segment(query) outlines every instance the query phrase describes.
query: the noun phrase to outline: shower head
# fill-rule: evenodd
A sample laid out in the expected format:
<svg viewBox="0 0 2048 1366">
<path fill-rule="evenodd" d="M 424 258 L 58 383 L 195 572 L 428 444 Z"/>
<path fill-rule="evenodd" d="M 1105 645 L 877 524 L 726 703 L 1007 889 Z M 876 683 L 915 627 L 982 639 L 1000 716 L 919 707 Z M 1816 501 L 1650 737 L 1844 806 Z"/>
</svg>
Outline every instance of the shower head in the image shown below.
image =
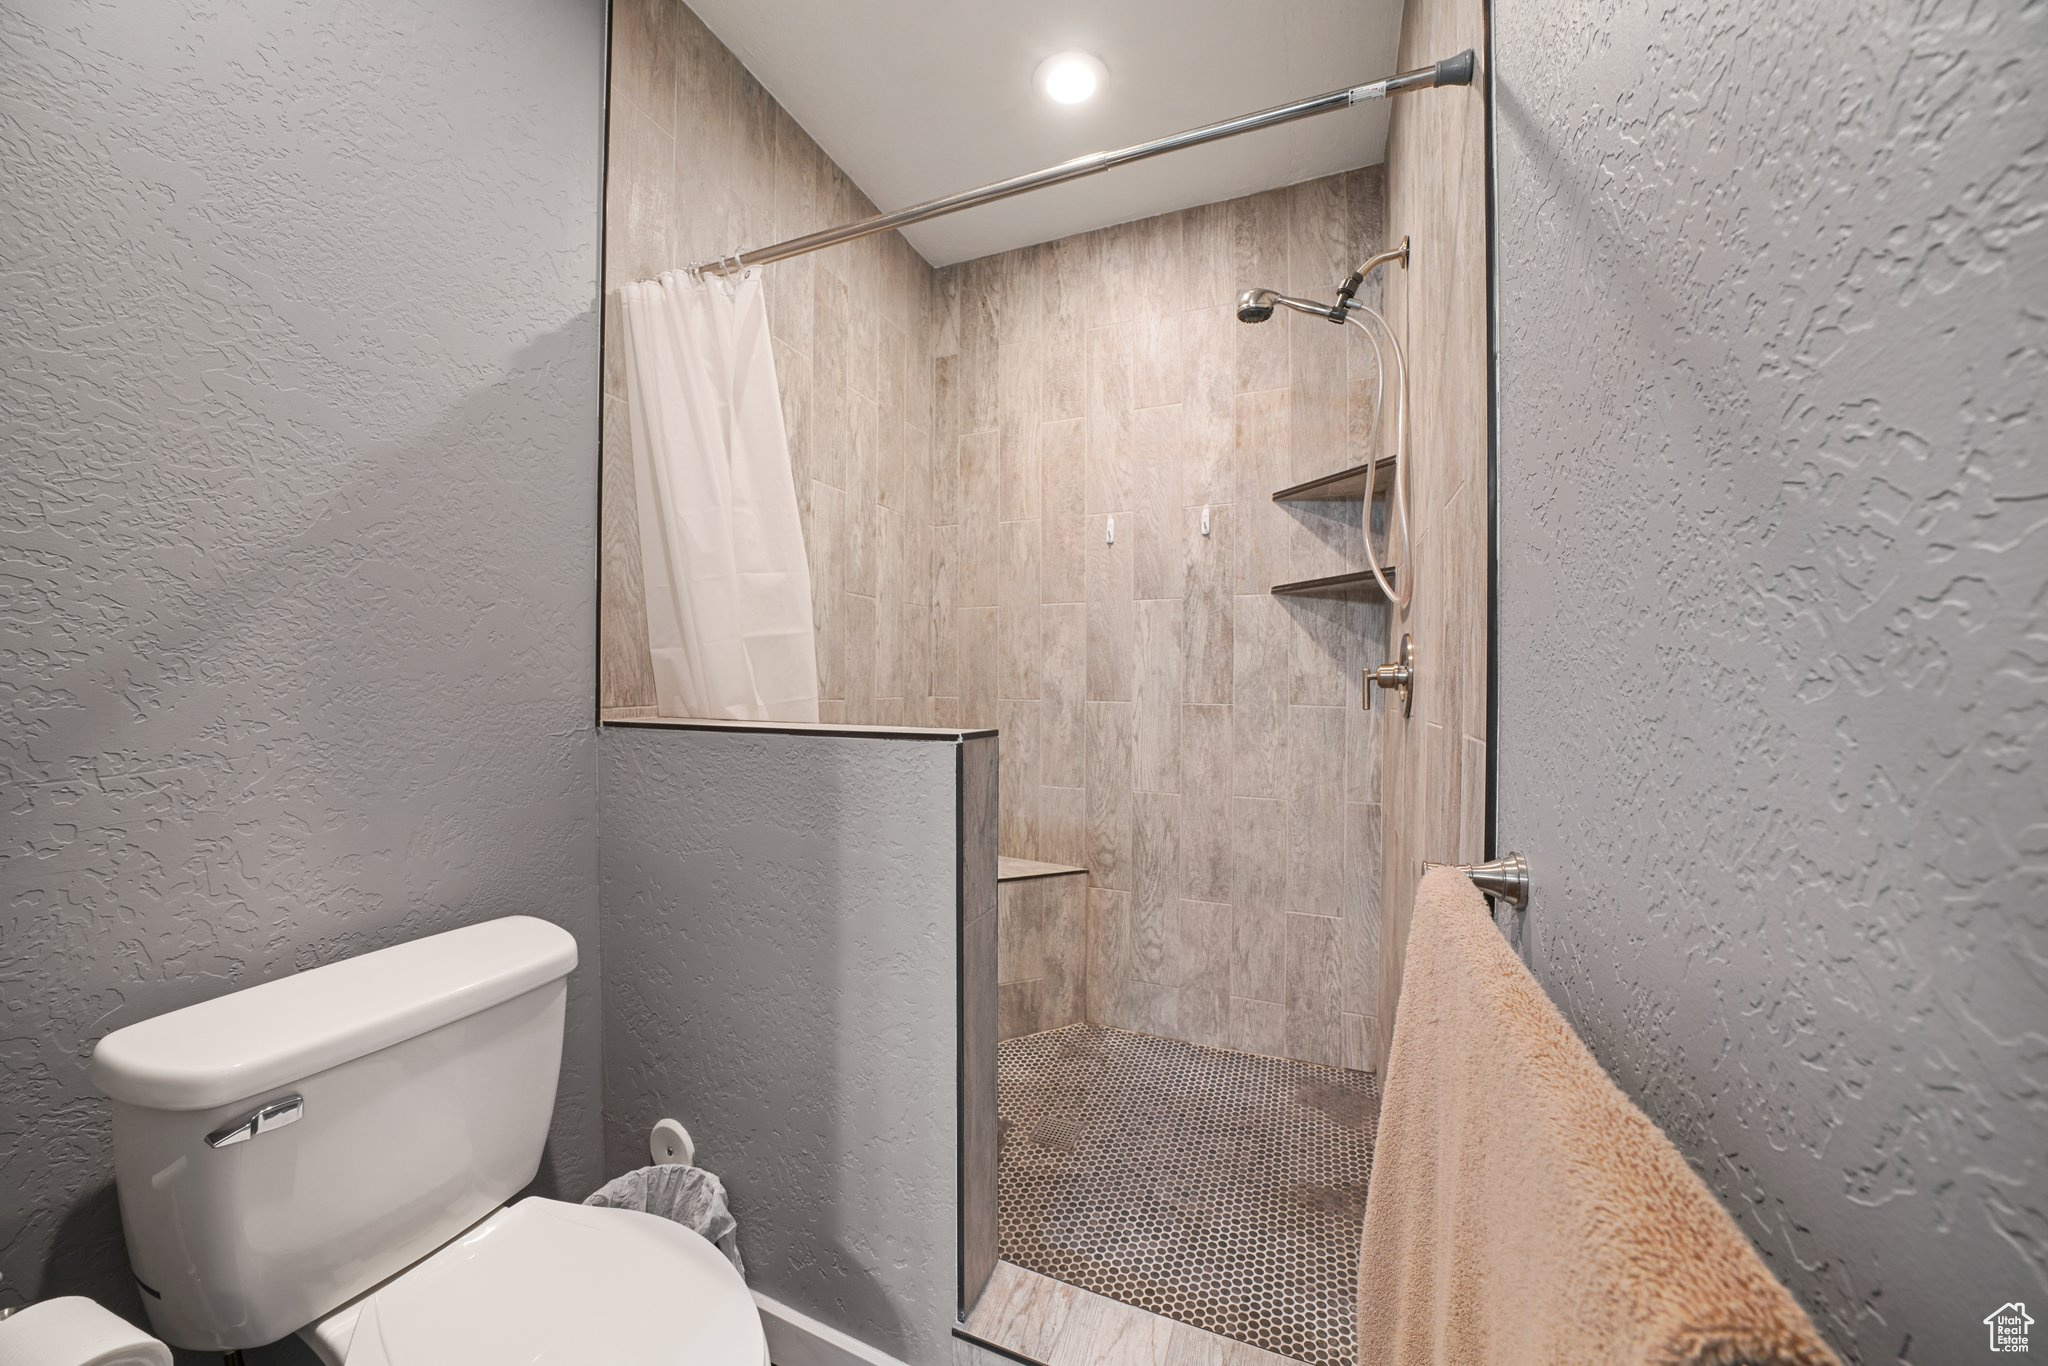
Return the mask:
<svg viewBox="0 0 2048 1366">
<path fill-rule="evenodd" d="M 1342 325 L 1352 309 L 1361 307 L 1354 298 L 1368 277 L 1381 266 L 1396 262 L 1406 269 L 1409 253 L 1409 240 L 1405 235 L 1398 246 L 1374 255 L 1362 264 L 1341 284 L 1335 301 L 1329 304 L 1284 295 L 1267 288 L 1248 289 L 1239 296 L 1237 318 L 1243 323 L 1261 323 L 1271 318 L 1277 307 L 1284 307 Z"/>
<path fill-rule="evenodd" d="M 1264 322 L 1272 317 L 1276 308 L 1283 307 L 1341 324 L 1344 320 L 1344 308 L 1343 304 L 1329 305 L 1285 295 L 1270 289 L 1254 288 L 1241 293 L 1237 307 L 1237 317 L 1241 322 L 1250 323 Z"/>
</svg>

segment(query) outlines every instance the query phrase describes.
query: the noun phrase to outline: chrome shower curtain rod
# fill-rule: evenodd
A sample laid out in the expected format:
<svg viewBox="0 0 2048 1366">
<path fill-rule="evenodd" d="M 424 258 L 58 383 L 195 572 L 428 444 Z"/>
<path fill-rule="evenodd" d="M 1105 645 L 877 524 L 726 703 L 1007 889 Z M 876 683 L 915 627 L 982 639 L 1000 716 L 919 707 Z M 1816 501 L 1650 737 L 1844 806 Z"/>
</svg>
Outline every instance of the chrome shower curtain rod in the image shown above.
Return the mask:
<svg viewBox="0 0 2048 1366">
<path fill-rule="evenodd" d="M 1360 102 L 1432 87 L 1471 84 L 1476 55 L 1469 49 L 1457 55 L 1395 76 L 1259 111 L 1118 150 L 1088 154 L 1051 167 L 927 201 L 917 205 L 690 266 L 698 276 L 731 274 L 747 266 L 779 261 L 1156 156 L 1351 106 Z"/>
</svg>

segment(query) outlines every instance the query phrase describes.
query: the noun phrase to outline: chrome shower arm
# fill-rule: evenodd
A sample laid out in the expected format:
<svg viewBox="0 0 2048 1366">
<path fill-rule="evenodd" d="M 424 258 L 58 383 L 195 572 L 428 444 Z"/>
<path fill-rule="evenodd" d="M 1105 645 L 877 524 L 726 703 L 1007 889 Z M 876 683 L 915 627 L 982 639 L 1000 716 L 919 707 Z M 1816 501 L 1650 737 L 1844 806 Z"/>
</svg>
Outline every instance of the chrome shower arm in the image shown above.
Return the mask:
<svg viewBox="0 0 2048 1366">
<path fill-rule="evenodd" d="M 1396 262 L 1405 270 L 1408 266 L 1410 240 L 1405 234 L 1399 245 L 1372 256 L 1358 267 L 1340 288 L 1335 306 L 1331 314 L 1334 320 L 1341 320 L 1346 310 L 1355 307 L 1354 297 L 1372 272 L 1385 265 Z"/>
</svg>

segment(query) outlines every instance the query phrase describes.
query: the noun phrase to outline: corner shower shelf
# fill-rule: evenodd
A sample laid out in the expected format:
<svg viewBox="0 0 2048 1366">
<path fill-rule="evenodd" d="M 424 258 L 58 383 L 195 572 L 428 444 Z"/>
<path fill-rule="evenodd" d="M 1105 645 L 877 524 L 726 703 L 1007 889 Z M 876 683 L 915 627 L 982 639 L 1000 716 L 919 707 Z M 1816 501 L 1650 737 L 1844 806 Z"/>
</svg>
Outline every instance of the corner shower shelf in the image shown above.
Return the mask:
<svg viewBox="0 0 2048 1366">
<path fill-rule="evenodd" d="M 1394 459 L 1384 457 L 1376 465 L 1362 464 L 1277 491 L 1271 496 L 1275 502 L 1360 499 L 1367 495 L 1369 479 L 1371 493 L 1383 493 L 1391 484 L 1394 471 Z"/>
<path fill-rule="evenodd" d="M 1384 596 L 1370 571 L 1360 571 L 1274 585 L 1270 591 L 1274 595 L 1299 596 L 1367 596 L 1384 599 Z M 1387 568 L 1384 572 L 1391 583 L 1395 578 L 1395 569 Z"/>
</svg>

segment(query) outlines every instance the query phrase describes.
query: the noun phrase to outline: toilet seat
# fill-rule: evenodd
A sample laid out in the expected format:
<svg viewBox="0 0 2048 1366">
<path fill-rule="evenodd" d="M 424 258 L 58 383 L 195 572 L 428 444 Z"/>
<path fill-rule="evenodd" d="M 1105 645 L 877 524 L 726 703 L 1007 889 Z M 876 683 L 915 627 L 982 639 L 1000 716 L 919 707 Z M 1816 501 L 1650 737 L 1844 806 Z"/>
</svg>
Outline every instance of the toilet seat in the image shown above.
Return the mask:
<svg viewBox="0 0 2048 1366">
<path fill-rule="evenodd" d="M 301 1333 L 326 1361 L 339 1366 L 586 1366 L 594 1361 L 626 1366 L 766 1366 L 767 1351 L 759 1313 L 738 1271 L 709 1241 L 671 1221 L 643 1213 L 570 1204 L 536 1197 L 499 1210 L 432 1255 Z"/>
</svg>

